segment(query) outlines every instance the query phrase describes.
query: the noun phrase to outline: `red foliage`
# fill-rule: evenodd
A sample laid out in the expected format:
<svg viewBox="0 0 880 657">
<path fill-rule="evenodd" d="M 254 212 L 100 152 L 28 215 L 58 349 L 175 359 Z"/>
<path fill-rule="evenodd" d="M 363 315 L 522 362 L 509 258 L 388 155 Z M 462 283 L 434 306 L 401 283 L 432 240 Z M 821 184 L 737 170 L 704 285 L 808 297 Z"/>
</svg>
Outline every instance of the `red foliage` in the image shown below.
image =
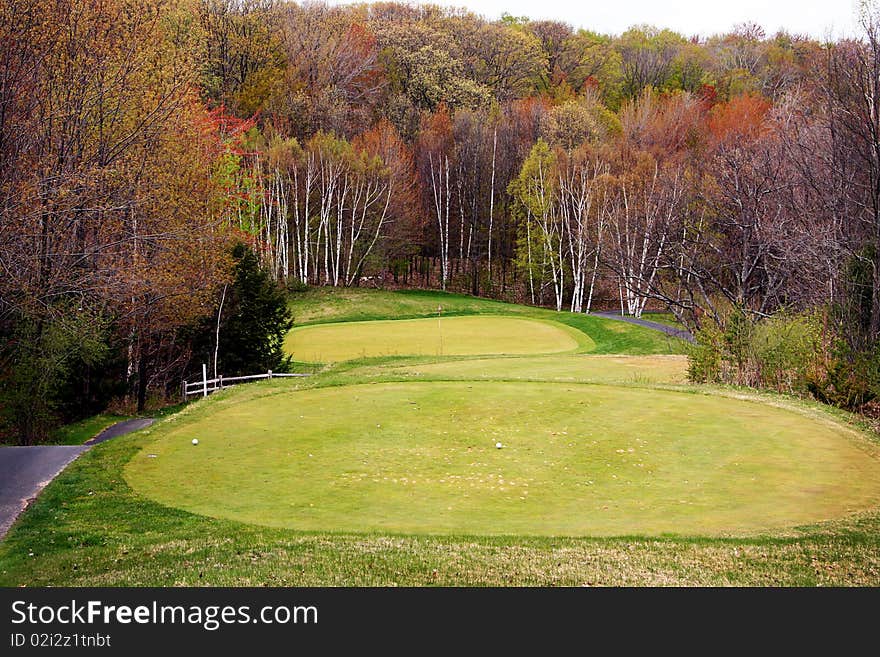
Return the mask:
<svg viewBox="0 0 880 657">
<path fill-rule="evenodd" d="M 354 74 L 350 84 L 351 88 L 358 90 L 358 95 L 362 95 L 361 101 L 368 102 L 375 100 L 375 94 L 385 83 L 384 69 L 376 63 L 378 53 L 377 40 L 375 36 L 364 24 L 354 23 L 349 28 L 345 38 L 346 46 L 345 55 L 340 54 L 337 58 L 337 64 L 342 68 L 348 66 Z"/>
<path fill-rule="evenodd" d="M 213 109 L 206 110 L 200 122 L 206 132 L 217 136 L 221 143 L 225 145 L 228 152 L 243 156 L 253 154 L 244 148 L 244 137 L 257 124 L 257 115 L 247 118 L 238 118 L 227 110 L 225 106 L 221 105 Z"/>
<path fill-rule="evenodd" d="M 351 143 L 355 150 L 363 151 L 372 156 L 379 156 L 389 171 L 393 192 L 391 200 L 391 214 L 395 219 L 389 230 L 388 237 L 403 244 L 417 240 L 423 225 L 424 217 L 419 206 L 420 191 L 412 149 L 404 142 L 395 128 L 389 121 L 382 119 L 371 129 L 354 138 Z"/>
<path fill-rule="evenodd" d="M 716 86 L 709 84 L 703 84 L 696 94 L 702 106 L 705 111 L 711 110 L 718 102 L 717 97 L 718 96 Z"/>
<path fill-rule="evenodd" d="M 551 101 L 544 97 L 533 96 L 522 99 L 512 101 L 505 111 L 505 139 L 515 141 L 519 151 L 526 153 L 538 138 L 541 119 L 551 106 Z"/>
</svg>

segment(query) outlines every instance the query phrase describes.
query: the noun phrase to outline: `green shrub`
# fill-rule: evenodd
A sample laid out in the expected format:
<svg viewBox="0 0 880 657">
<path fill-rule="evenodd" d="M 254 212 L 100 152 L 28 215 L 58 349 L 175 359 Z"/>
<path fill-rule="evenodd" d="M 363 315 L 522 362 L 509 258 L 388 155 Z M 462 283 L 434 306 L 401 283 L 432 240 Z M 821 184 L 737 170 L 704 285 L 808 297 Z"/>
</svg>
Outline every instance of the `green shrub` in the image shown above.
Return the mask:
<svg viewBox="0 0 880 657">
<path fill-rule="evenodd" d="M 729 309 L 722 319 L 722 324 L 707 321 L 695 334 L 696 344 L 692 347 L 689 359 L 689 377 L 693 382 L 716 383 L 733 383 L 742 384 L 747 383 L 746 368 L 749 358 L 752 327 L 749 319 L 740 309 Z"/>
<path fill-rule="evenodd" d="M 691 381 L 697 383 L 722 383 L 722 360 L 724 352 L 724 338 L 719 328 L 714 324 L 706 324 L 695 333 L 695 344 L 690 348 L 689 355 L 688 377 Z"/>
<path fill-rule="evenodd" d="M 740 308 L 736 308 L 728 315 L 723 335 L 725 348 L 724 360 L 738 384 L 748 384 L 751 378 L 748 368 L 752 354 L 752 342 L 754 334 L 754 326 L 751 319 Z"/>
<path fill-rule="evenodd" d="M 861 352 L 853 350 L 841 341 L 823 368 L 819 369 L 808 377 L 807 388 L 812 395 L 820 401 L 850 410 L 856 410 L 877 398 L 880 393 L 880 354 L 876 349 L 872 352 Z"/>
<path fill-rule="evenodd" d="M 797 393 L 806 393 L 809 374 L 819 366 L 822 355 L 822 322 L 819 315 L 811 315 L 777 316 L 766 319 L 755 325 L 749 344 L 749 363 L 747 367 L 754 377 L 757 386 L 774 389 L 780 392 Z"/>
<path fill-rule="evenodd" d="M 289 279 L 286 287 L 289 294 L 301 294 L 307 292 L 309 289 L 309 285 L 305 282 L 299 279 Z"/>
<path fill-rule="evenodd" d="M 712 323 L 704 325 L 695 335 L 696 342 L 689 355 L 689 377 L 694 382 L 725 383 L 772 389 L 781 392 L 804 394 L 809 391 L 809 382 L 816 371 L 823 369 L 824 350 L 822 342 L 823 328 L 822 316 L 818 314 L 778 315 L 755 322 L 740 309 L 733 309 L 724 316 L 722 326 Z"/>
</svg>

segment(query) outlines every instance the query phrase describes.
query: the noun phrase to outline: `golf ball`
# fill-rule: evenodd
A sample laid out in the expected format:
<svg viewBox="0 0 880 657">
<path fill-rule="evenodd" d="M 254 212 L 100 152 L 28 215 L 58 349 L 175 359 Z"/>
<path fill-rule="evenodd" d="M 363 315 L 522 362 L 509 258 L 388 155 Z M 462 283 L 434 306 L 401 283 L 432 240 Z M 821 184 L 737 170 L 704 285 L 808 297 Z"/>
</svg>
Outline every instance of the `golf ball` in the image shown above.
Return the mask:
<svg viewBox="0 0 880 657">
<path fill-rule="evenodd" d="M 199 442 L 197 438 L 196 440 L 195 437 L 192 441 L 193 446 L 194 445 L 198 445 Z"/>
<path fill-rule="evenodd" d="M 501 442 L 496 442 L 495 446 L 497 449 L 501 449 L 503 445 L 502 444 Z"/>
</svg>

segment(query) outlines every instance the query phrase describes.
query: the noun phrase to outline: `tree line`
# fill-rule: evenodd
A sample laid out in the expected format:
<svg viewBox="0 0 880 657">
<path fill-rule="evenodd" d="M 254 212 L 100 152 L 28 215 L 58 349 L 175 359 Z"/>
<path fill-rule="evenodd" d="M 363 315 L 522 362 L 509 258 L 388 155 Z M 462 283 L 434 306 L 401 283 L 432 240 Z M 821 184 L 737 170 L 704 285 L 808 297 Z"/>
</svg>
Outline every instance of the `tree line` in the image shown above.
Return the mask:
<svg viewBox="0 0 880 657">
<path fill-rule="evenodd" d="M 880 187 L 880 13 L 875 3 L 862 3 L 860 37 L 827 43 L 744 24 L 723 35 L 692 38 L 644 25 L 615 36 L 510 15 L 493 22 L 463 10 L 387 3 L 337 7 L 270 0 L 3 0 L 0 25 L 0 403 L 7 433 L 38 441 L 54 424 L 118 399 L 137 408 L 174 394 L 178 381 L 199 362 L 221 368 L 282 367 L 279 339 L 291 319 L 282 312 L 282 287 L 384 285 L 436 287 L 584 313 L 601 306 L 639 317 L 646 309 L 669 309 L 698 335 L 699 345 L 691 359 L 694 379 L 774 387 L 861 409 L 880 391 Z M 248 359 L 236 355 L 254 340 L 261 345 Z"/>
</svg>

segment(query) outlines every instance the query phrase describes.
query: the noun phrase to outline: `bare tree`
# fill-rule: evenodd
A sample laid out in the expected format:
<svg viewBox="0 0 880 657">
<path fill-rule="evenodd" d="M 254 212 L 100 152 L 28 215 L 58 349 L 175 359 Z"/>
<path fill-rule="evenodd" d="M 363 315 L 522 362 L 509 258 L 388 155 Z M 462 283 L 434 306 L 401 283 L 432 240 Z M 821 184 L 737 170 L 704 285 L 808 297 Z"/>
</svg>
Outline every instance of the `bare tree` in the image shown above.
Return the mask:
<svg viewBox="0 0 880 657">
<path fill-rule="evenodd" d="M 871 246 L 870 252 L 861 253 L 860 257 L 867 259 L 872 272 L 871 309 L 867 337 L 872 341 L 880 338 L 880 5 L 872 1 L 862 3 L 860 20 L 864 35 L 863 40 L 838 43 L 828 49 L 826 90 L 833 147 L 837 151 L 843 151 L 841 159 L 858 163 L 857 175 L 850 180 L 847 204 L 858 211 L 849 220 Z"/>
</svg>

